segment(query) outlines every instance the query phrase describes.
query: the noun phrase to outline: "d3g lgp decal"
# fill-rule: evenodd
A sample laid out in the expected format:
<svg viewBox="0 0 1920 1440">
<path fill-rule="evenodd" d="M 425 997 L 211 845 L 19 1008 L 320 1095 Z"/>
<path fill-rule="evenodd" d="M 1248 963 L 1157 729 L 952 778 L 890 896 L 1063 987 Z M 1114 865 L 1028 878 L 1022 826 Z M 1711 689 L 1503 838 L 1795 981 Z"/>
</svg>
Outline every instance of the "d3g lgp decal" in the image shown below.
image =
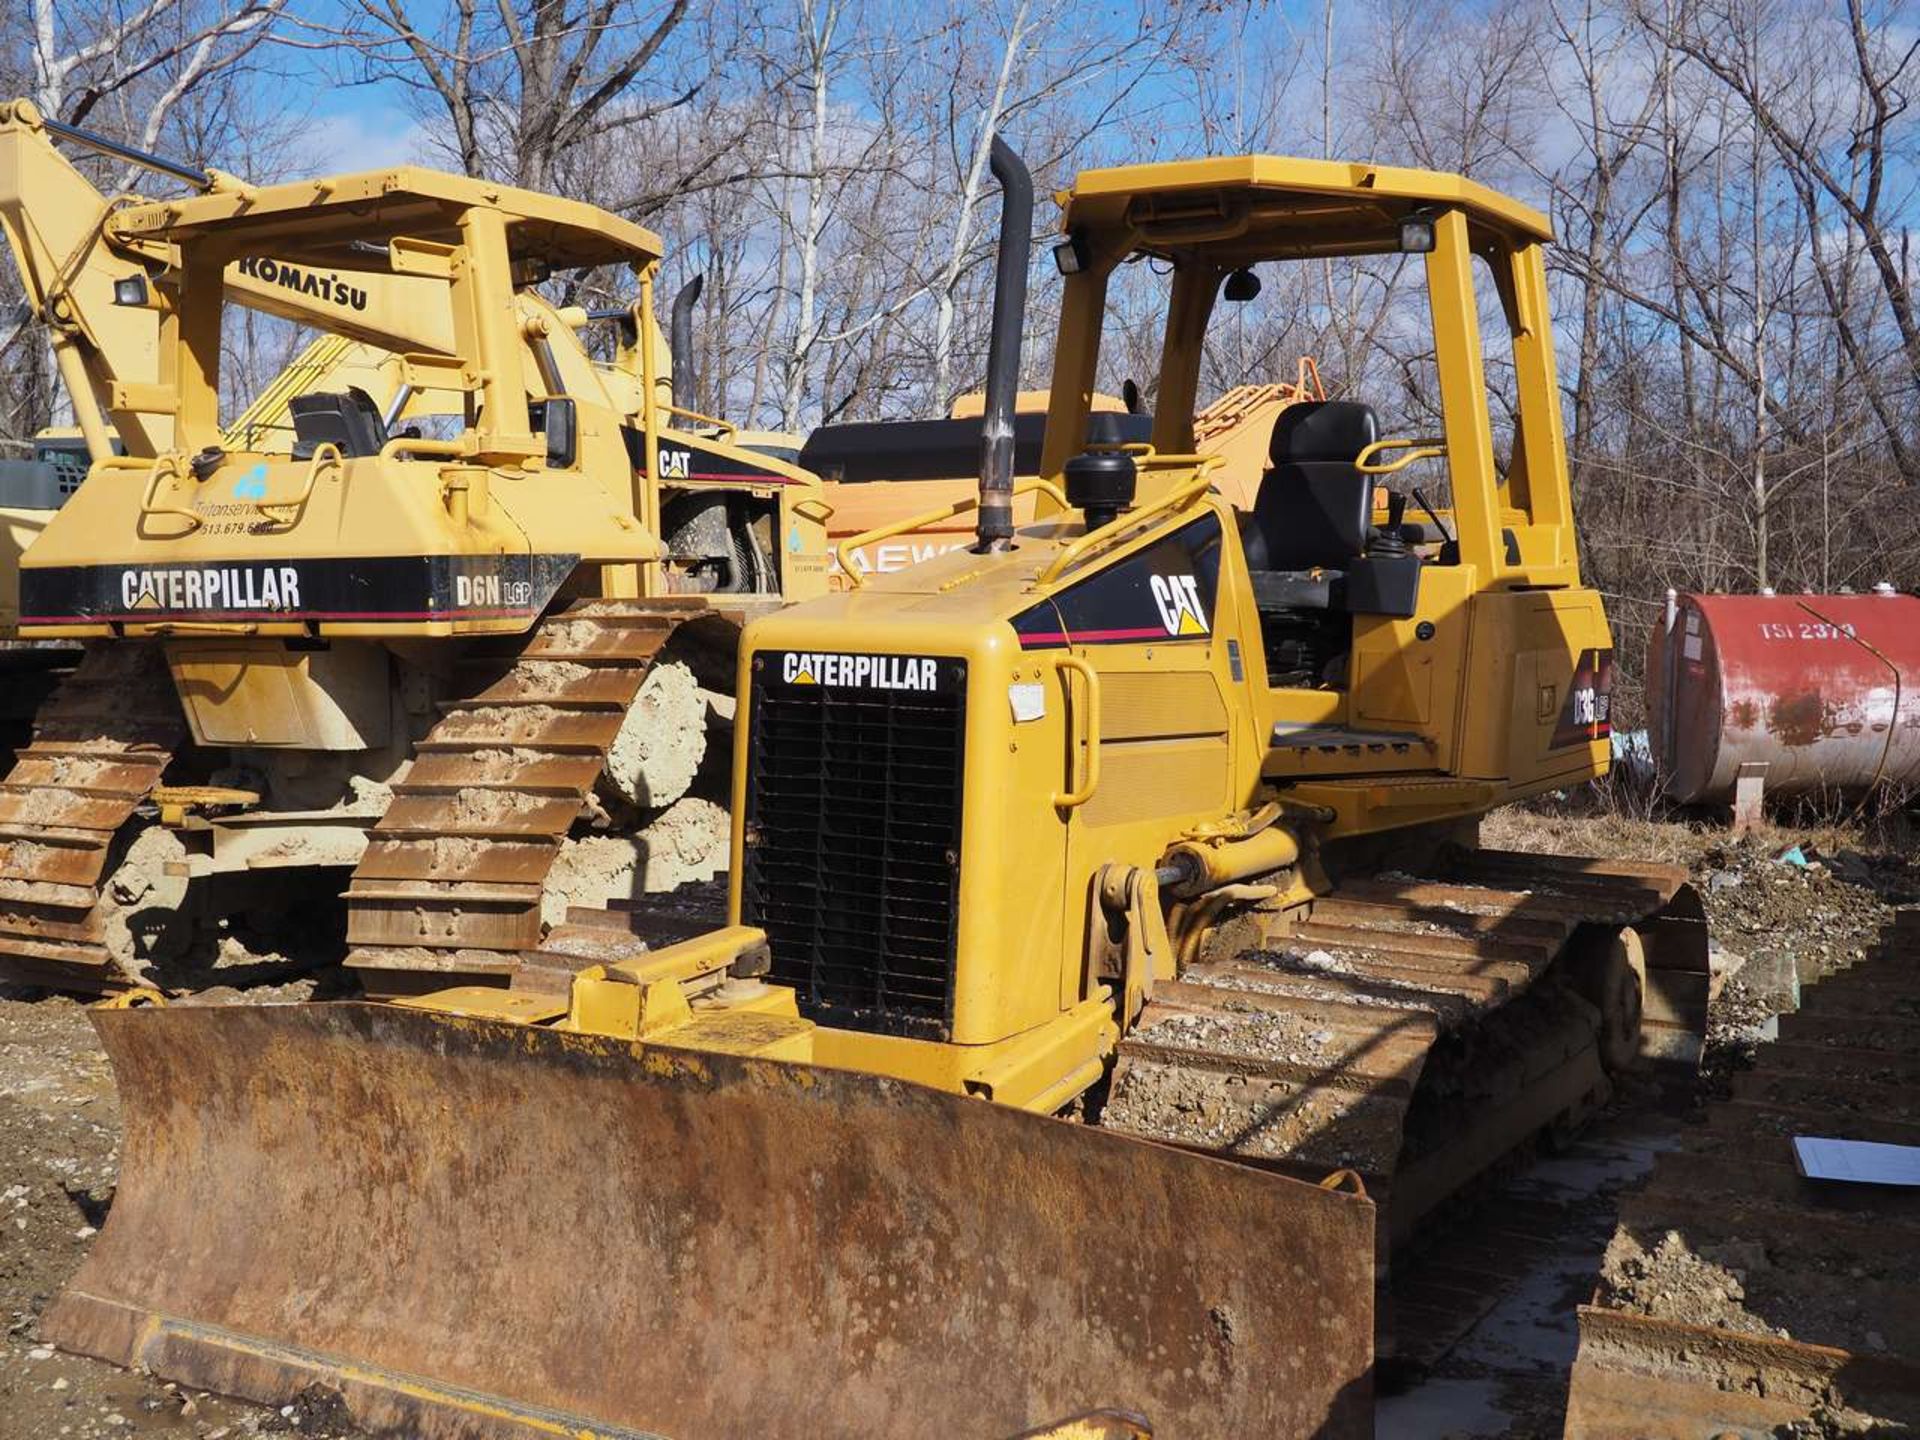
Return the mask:
<svg viewBox="0 0 1920 1440">
<path fill-rule="evenodd" d="M 1607 739 L 1611 734 L 1611 693 L 1613 682 L 1613 651 L 1609 648 L 1589 648 L 1581 652 L 1555 731 L 1548 748 L 1557 749 Z"/>
</svg>

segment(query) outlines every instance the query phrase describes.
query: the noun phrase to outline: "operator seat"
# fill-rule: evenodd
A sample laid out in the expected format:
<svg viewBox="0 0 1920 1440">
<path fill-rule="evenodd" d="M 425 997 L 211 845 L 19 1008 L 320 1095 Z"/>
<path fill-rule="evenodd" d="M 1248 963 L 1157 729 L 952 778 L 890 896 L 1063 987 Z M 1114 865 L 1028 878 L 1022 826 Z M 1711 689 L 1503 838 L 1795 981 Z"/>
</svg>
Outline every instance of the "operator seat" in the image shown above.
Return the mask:
<svg viewBox="0 0 1920 1440">
<path fill-rule="evenodd" d="M 1270 465 L 1242 531 L 1243 547 L 1258 610 L 1264 613 L 1328 611 L 1408 617 L 1416 612 L 1421 561 L 1398 536 L 1377 532 L 1372 522 L 1375 478 L 1357 469 L 1358 456 L 1379 437 L 1377 419 L 1371 407 L 1354 401 L 1326 401 L 1289 406 L 1276 421 L 1270 445 Z"/>
<path fill-rule="evenodd" d="M 1352 401 L 1323 401 L 1288 406 L 1276 420 L 1269 446 L 1270 466 L 1259 487 L 1246 540 L 1248 568 L 1263 571 L 1339 570 L 1364 553 L 1370 531 L 1374 480 L 1356 469 L 1355 459 L 1378 438 L 1377 418 L 1371 406 Z"/>
<path fill-rule="evenodd" d="M 337 446 L 345 459 L 377 456 L 388 439 L 385 423 L 375 402 L 364 389 L 350 386 L 344 393 L 318 392 L 296 396 L 288 402 L 296 437 L 291 453 L 293 459 L 310 459 L 318 446 L 327 442 Z"/>
</svg>

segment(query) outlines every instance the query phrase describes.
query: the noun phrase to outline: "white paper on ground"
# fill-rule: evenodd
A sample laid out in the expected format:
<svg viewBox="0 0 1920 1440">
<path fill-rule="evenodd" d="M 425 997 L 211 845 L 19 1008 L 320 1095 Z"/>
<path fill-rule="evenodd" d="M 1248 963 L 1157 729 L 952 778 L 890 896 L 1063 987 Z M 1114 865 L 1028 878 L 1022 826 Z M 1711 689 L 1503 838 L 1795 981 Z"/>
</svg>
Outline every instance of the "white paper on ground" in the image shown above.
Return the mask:
<svg viewBox="0 0 1920 1440">
<path fill-rule="evenodd" d="M 1814 1179 L 1902 1186 L 1920 1186 L 1920 1147 L 1817 1137 L 1795 1136 L 1793 1140 L 1796 1166 L 1802 1175 Z"/>
</svg>

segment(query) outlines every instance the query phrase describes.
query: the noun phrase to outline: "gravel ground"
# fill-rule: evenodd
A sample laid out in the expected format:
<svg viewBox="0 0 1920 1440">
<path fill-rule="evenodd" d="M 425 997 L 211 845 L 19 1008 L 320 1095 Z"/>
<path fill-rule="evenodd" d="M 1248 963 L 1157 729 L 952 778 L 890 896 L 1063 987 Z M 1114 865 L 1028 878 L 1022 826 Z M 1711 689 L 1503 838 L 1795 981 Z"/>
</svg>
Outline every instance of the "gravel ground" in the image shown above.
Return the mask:
<svg viewBox="0 0 1920 1440">
<path fill-rule="evenodd" d="M 1920 900 L 1920 854 L 1876 851 L 1844 843 L 1784 840 L 1778 833 L 1731 845 L 1710 845 L 1692 862 L 1706 910 L 1722 983 L 1710 1009 L 1706 1056 L 1702 1071 L 1703 1098 L 1724 1098 L 1733 1074 L 1750 1066 L 1755 1047 L 1773 1037 L 1772 1017 L 1797 1008 L 1799 987 L 1862 959 L 1891 919 L 1895 906 Z M 1805 866 L 1780 858 L 1797 847 Z"/>
<path fill-rule="evenodd" d="M 334 1440 L 357 1434 L 326 1396 L 312 1396 L 280 1413 L 197 1394 L 48 1349 L 36 1339 L 36 1319 L 79 1266 L 112 1198 L 120 1118 L 107 1068 L 81 1006 L 63 999 L 0 998 L 0 1312 L 7 1329 L 0 1346 L 0 1435 L 41 1437 L 302 1435 Z M 1686 860 L 1707 900 L 1725 979 L 1711 1018 L 1708 1091 L 1765 1040 L 1765 1019 L 1790 1002 L 1794 975 L 1810 978 L 1859 954 L 1898 901 L 1920 899 L 1920 858 L 1877 847 L 1858 834 L 1772 832 L 1736 843 L 1707 826 L 1513 811 L 1491 817 L 1486 840 L 1495 845 Z M 1509 1307 L 1507 1321 L 1484 1323 L 1396 1408 L 1453 1400 L 1452 1421 L 1400 1432 L 1488 1436 L 1556 1433 L 1552 1399 L 1560 1357 L 1527 1342 Z M 1663 1115 L 1674 1103 L 1628 1087 L 1607 1123 Z M 300 985 L 226 991 L 211 997 L 218 1004 L 301 998 Z M 1703 1311 L 1732 1297 L 1717 1278 L 1700 1293 Z M 1577 1240 L 1590 1277 L 1594 1225 Z M 1778 861 L 1797 842 L 1807 866 Z"/>
<path fill-rule="evenodd" d="M 1651 1236 L 1651 1250 L 1614 1231 L 1614 1198 L 1636 1185 L 1707 1101 L 1719 1097 L 1772 1034 L 1771 1019 L 1796 1005 L 1796 987 L 1864 956 L 1898 904 L 1920 901 L 1920 852 L 1904 827 L 1881 833 L 1773 828 L 1736 842 L 1718 827 L 1515 809 L 1491 816 L 1483 839 L 1490 845 L 1663 860 L 1688 864 L 1707 909 L 1721 984 L 1710 1005 L 1707 1051 L 1700 1082 L 1689 1093 L 1638 1083 L 1621 1086 L 1614 1102 L 1567 1155 L 1523 1161 L 1512 1174 L 1462 1196 L 1425 1234 L 1453 1248 L 1510 1253 L 1521 1276 L 1495 1275 L 1481 1300 L 1493 1308 L 1405 1393 L 1382 1400 L 1376 1434 L 1381 1439 L 1449 1437 L 1453 1440 L 1550 1440 L 1562 1433 L 1567 1378 L 1576 1349 L 1574 1307 L 1588 1298 L 1597 1277 L 1638 1297 L 1640 1308 L 1686 1322 L 1768 1334 L 1774 1327 L 1748 1309 L 1754 1293 L 1767 1287 L 1766 1267 L 1734 1245 L 1692 1252 L 1678 1236 Z M 1549 1197 L 1565 1217 L 1541 1255 L 1501 1236 L 1515 1207 Z M 1780 858 L 1797 845 L 1805 866 Z"/>
<path fill-rule="evenodd" d="M 170 1436 L 208 1440 L 276 1434 L 335 1440 L 357 1435 L 326 1402 L 299 1404 L 282 1413 L 181 1391 L 175 1386 L 46 1347 L 35 1336 L 39 1315 L 80 1265 L 111 1200 L 117 1171 L 120 1116 L 109 1070 L 82 1005 L 62 998 L 23 1000 L 0 997 L 0 1314 L 6 1326 L 0 1345 L 0 1436 L 34 1437 Z M 295 998 L 293 986 L 249 993 L 259 998 Z M 214 999 L 240 999 L 231 991 Z"/>
</svg>

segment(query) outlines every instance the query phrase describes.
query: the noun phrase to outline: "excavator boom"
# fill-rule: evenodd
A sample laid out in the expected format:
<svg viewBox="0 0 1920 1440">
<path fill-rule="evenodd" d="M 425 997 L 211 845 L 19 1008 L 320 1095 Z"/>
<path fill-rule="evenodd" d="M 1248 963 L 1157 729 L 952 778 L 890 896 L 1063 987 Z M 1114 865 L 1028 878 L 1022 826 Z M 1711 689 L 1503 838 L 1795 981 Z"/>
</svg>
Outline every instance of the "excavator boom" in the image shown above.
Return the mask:
<svg viewBox="0 0 1920 1440">
<path fill-rule="evenodd" d="M 97 418 L 104 409 L 113 419 L 113 432 L 131 454 L 161 454 L 172 442 L 172 415 L 130 403 L 129 387 L 153 386 L 161 374 L 160 315 L 150 288 L 175 272 L 179 256 L 172 240 L 125 233 L 120 225 L 137 198 L 104 194 L 53 145 L 54 136 L 97 148 L 107 142 L 89 132 L 45 120 L 28 101 L 0 104 L 0 221 L 31 304 L 48 325 L 61 374 L 90 443 L 112 449 Z M 223 289 L 235 303 L 386 351 L 449 355 L 456 346 L 446 287 L 426 278 L 392 274 L 357 254 L 346 269 L 281 263 L 272 256 L 245 256 L 224 266 Z M 234 178 L 123 150 L 122 157 L 205 194 L 224 186 L 246 191 Z M 116 283 L 140 287 L 116 294 Z"/>
</svg>

